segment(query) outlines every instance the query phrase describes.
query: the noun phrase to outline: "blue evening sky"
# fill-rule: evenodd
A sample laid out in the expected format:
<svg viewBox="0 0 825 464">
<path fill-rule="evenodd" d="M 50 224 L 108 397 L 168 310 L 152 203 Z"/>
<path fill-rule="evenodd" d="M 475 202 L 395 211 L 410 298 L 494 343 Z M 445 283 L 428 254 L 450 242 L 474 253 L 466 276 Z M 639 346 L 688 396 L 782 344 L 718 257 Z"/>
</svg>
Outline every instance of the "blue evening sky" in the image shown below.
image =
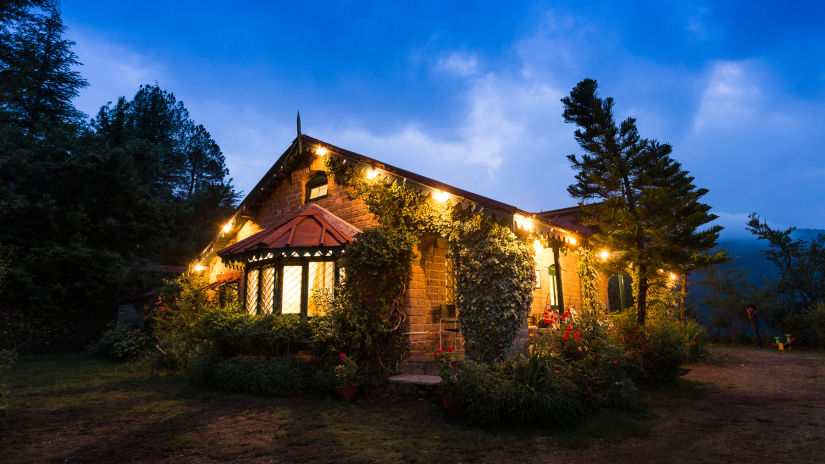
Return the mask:
<svg viewBox="0 0 825 464">
<path fill-rule="evenodd" d="M 102 2 L 63 0 L 63 16 L 90 85 L 75 101 L 90 116 L 103 104 L 122 95 L 131 98 L 142 83 L 157 83 L 183 101 L 196 121 L 205 125 L 222 149 L 238 189 L 247 192 L 295 137 L 295 112 L 301 110 L 304 133 L 418 173 L 536 212 L 574 205 L 565 188 L 574 178 L 565 155 L 579 151 L 572 137 L 573 127 L 562 122 L 560 99 L 585 76 L 599 80 L 602 96 L 614 96 L 618 117 L 636 116 L 642 136 L 673 144 L 675 156 L 710 193 L 705 198 L 733 235 L 741 235 L 747 213 L 758 212 L 776 226 L 825 227 L 825 2 L 476 2 L 310 2 L 182 1 Z"/>
</svg>

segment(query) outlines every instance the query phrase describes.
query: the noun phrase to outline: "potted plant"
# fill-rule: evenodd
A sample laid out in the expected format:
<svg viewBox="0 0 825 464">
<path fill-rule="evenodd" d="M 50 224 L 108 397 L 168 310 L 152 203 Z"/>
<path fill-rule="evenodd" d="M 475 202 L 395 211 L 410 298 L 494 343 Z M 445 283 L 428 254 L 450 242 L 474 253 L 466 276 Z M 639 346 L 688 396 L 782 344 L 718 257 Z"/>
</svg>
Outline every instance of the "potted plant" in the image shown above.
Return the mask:
<svg viewBox="0 0 825 464">
<path fill-rule="evenodd" d="M 433 354 L 434 360 L 439 372 L 441 379 L 441 397 L 443 409 L 449 414 L 455 414 L 457 407 L 455 401 L 449 393 L 449 387 L 456 379 L 459 366 L 452 357 L 454 350 L 452 347 L 447 347 L 446 352 L 441 347 L 437 345 Z"/>
<path fill-rule="evenodd" d="M 358 388 L 358 367 L 355 361 L 344 353 L 339 353 L 339 364 L 335 367 L 336 383 L 335 389 L 339 398 L 345 401 L 351 401 L 354 397 Z"/>
</svg>

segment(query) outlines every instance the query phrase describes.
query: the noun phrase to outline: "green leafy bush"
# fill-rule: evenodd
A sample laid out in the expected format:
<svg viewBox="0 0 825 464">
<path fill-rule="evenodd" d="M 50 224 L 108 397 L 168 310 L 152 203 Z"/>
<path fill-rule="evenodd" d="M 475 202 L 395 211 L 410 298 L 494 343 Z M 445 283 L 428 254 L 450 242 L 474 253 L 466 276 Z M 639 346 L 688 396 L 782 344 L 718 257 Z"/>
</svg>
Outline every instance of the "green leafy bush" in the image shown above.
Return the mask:
<svg viewBox="0 0 825 464">
<path fill-rule="evenodd" d="M 636 382 L 652 384 L 670 382 L 676 379 L 681 364 L 688 355 L 688 350 L 678 322 L 668 317 L 655 314 L 651 314 L 644 326 L 639 326 L 636 322 L 635 311 L 629 310 L 612 317 L 613 337 L 625 350 L 629 368 L 633 377 Z"/>
<path fill-rule="evenodd" d="M 266 315 L 250 315 L 245 313 L 221 310 L 213 310 L 203 313 L 201 338 L 209 341 L 217 354 L 228 357 L 244 355 L 272 357 L 287 356 L 305 350 L 311 349 L 313 332 L 312 327 L 308 321 L 299 316 L 274 314 Z"/>
<path fill-rule="evenodd" d="M 814 334 L 815 339 L 812 341 L 820 346 L 825 345 L 825 299 L 815 304 L 807 315 L 807 321 Z"/>
<path fill-rule="evenodd" d="M 453 398 L 461 415 L 471 422 L 482 425 L 492 425 L 505 423 L 529 425 L 552 425 L 570 422 L 582 414 L 582 406 L 577 396 L 575 384 L 559 373 L 564 370 L 553 358 L 545 355 L 536 355 L 525 361 L 495 365 L 468 360 L 456 363 L 442 373 L 442 389 Z"/>
<path fill-rule="evenodd" d="M 0 415 L 4 411 L 8 403 L 8 396 L 10 392 L 10 389 L 7 383 L 8 372 L 16 359 L 16 354 L 13 350 L 4 349 L 0 351 Z"/>
<path fill-rule="evenodd" d="M 535 282 L 533 251 L 507 228 L 497 223 L 491 218 L 477 214 L 454 222 L 450 243 L 449 254 L 454 263 L 455 281 L 455 301 L 463 336 L 465 337 L 468 354 L 483 361 L 490 362 L 503 359 L 519 328 L 523 327 L 530 310 Z"/>
<path fill-rule="evenodd" d="M 130 328 L 124 325 L 117 325 L 105 331 L 99 340 L 91 343 L 86 349 L 86 353 L 91 356 L 121 362 L 135 362 L 155 350 L 156 340 L 144 330 Z"/>
<path fill-rule="evenodd" d="M 623 348 L 614 342 L 608 335 L 606 322 L 600 319 L 596 312 L 590 311 L 574 318 L 567 311 L 559 317 L 553 312 L 548 312 L 545 316 L 549 331 L 535 336 L 533 353 L 546 353 L 563 362 L 565 366 L 565 376 L 576 384 L 582 404 L 589 409 L 601 406 L 609 406 L 633 408 L 638 405 L 638 390 L 634 382 L 630 379 L 627 367 L 629 362 Z"/>
<path fill-rule="evenodd" d="M 682 330 L 685 344 L 688 351 L 689 361 L 694 362 L 699 361 L 708 357 L 709 353 L 707 346 L 708 344 L 708 338 L 705 329 L 696 320 L 688 318 Z"/>
<path fill-rule="evenodd" d="M 210 311 L 240 312 L 237 302 L 222 307 L 217 297 L 203 290 L 207 283 L 204 278 L 193 275 L 184 275 L 174 280 L 167 281 L 153 310 L 151 317 L 154 333 L 157 337 L 160 355 L 157 359 L 159 366 L 179 370 L 185 369 L 204 341 L 202 327 L 202 317 Z"/>
<path fill-rule="evenodd" d="M 262 396 L 283 396 L 304 393 L 311 390 L 320 391 L 330 391 L 335 384 L 335 377 L 331 370 L 320 368 L 314 363 L 297 359 L 284 358 L 278 359 L 259 359 L 248 357 L 216 357 L 203 354 L 194 357 L 189 370 L 190 380 L 196 385 L 213 387 L 221 391 L 231 393 L 241 393 Z"/>
</svg>

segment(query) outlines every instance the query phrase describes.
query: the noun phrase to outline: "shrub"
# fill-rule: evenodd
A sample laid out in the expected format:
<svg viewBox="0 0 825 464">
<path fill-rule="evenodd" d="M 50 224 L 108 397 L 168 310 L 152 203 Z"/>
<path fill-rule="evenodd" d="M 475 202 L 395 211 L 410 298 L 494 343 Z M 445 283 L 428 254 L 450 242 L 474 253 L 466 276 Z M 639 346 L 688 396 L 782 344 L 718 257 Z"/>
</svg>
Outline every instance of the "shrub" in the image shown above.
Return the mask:
<svg viewBox="0 0 825 464">
<path fill-rule="evenodd" d="M 703 326 L 693 319 L 687 319 L 686 323 L 682 330 L 685 345 L 688 351 L 688 357 L 689 361 L 694 362 L 707 358 L 709 354 L 707 346 L 708 344 L 708 338 L 705 330 Z"/>
<path fill-rule="evenodd" d="M 287 356 L 312 347 L 312 327 L 309 322 L 299 316 L 274 314 L 266 315 L 250 315 L 245 313 L 221 310 L 211 310 L 204 314 L 201 324 L 202 328 L 201 337 L 210 342 L 218 355 L 229 357 L 243 355 L 272 357 Z"/>
<path fill-rule="evenodd" d="M 638 389 L 629 376 L 627 367 L 629 362 L 623 348 L 614 342 L 607 334 L 607 323 L 601 320 L 596 313 L 591 311 L 574 318 L 568 310 L 560 316 L 550 312 L 544 314 L 549 331 L 534 338 L 533 353 L 546 353 L 563 361 L 565 366 L 565 377 L 575 383 L 582 404 L 589 409 L 601 406 L 610 406 L 634 408 L 638 403 Z"/>
<path fill-rule="evenodd" d="M 208 312 L 219 309 L 227 312 L 240 311 L 237 302 L 221 307 L 217 297 L 211 296 L 203 290 L 207 282 L 201 277 L 193 275 L 183 275 L 176 279 L 167 281 L 153 310 L 151 316 L 154 332 L 157 337 L 161 355 L 158 360 L 162 367 L 180 370 L 185 369 L 203 341 L 201 318 Z"/>
<path fill-rule="evenodd" d="M 630 310 L 612 317 L 612 321 L 614 325 L 613 335 L 616 342 L 624 348 L 627 356 L 628 366 L 635 381 L 652 384 L 674 381 L 678 375 L 679 369 L 683 361 L 688 355 L 688 351 L 678 323 L 672 319 L 655 313 L 651 314 L 644 326 L 639 326 L 636 322 L 635 311 Z"/>
<path fill-rule="evenodd" d="M 140 329 L 131 329 L 124 325 L 120 324 L 106 330 L 102 335 L 100 339 L 87 346 L 86 353 L 90 356 L 121 362 L 135 362 L 144 357 L 155 349 L 156 341 L 151 335 Z"/>
<path fill-rule="evenodd" d="M 551 357 L 541 354 L 519 362 L 509 362 L 502 365 L 494 365 L 468 360 L 453 364 L 442 372 L 442 388 L 454 399 L 459 412 L 468 420 L 479 425 L 491 425 L 503 423 L 530 425 L 552 425 L 570 422 L 581 414 L 583 408 L 577 396 L 575 384 L 559 373 L 564 369 Z"/>
<path fill-rule="evenodd" d="M 507 228 L 497 223 L 489 216 L 473 215 L 465 220 L 455 221 L 450 243 L 449 255 L 454 263 L 455 285 L 455 300 L 458 316 L 469 355 L 487 362 L 502 360 L 510 347 L 519 328 L 523 327 L 530 310 L 535 282 L 533 251 Z"/>
<path fill-rule="evenodd" d="M 815 335 L 814 343 L 820 346 L 825 345 L 825 299 L 816 303 L 811 309 L 807 316 L 807 321 Z"/>
<path fill-rule="evenodd" d="M 16 358 L 16 354 L 13 350 L 4 349 L 0 351 L 0 415 L 4 411 L 8 403 L 8 396 L 10 392 L 9 386 L 7 384 L 7 376 L 10 369 Z"/>
<path fill-rule="evenodd" d="M 309 390 L 329 391 L 335 383 L 335 376 L 330 370 L 318 368 L 316 364 L 306 361 L 288 358 L 264 360 L 247 357 L 223 358 L 200 354 L 193 359 L 189 372 L 190 380 L 197 385 L 213 387 L 221 391 L 231 393 L 240 393 L 263 396 L 283 396 L 304 393 Z"/>
</svg>

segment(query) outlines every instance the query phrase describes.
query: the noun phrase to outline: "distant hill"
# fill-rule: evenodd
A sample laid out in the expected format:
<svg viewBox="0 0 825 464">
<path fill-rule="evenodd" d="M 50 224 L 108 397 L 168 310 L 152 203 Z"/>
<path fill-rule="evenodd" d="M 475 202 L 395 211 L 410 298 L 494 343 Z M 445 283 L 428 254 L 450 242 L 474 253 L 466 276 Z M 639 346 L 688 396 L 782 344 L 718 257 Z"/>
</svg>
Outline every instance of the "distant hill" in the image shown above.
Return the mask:
<svg viewBox="0 0 825 464">
<path fill-rule="evenodd" d="M 723 266 L 739 268 L 747 272 L 751 282 L 757 285 L 776 279 L 778 271 L 772 262 L 768 261 L 761 252 L 769 248 L 767 241 L 745 236 L 724 237 L 724 232 L 718 243 L 717 250 L 725 251 L 731 257 L 732 262 Z M 700 271 L 690 277 L 690 294 L 689 299 L 698 310 L 703 311 L 696 303 L 702 300 L 707 290 L 702 286 L 698 284 L 704 277 Z M 810 241 L 816 238 L 818 234 L 825 234 L 825 229 L 798 229 L 791 234 L 792 238 L 800 240 Z"/>
</svg>

